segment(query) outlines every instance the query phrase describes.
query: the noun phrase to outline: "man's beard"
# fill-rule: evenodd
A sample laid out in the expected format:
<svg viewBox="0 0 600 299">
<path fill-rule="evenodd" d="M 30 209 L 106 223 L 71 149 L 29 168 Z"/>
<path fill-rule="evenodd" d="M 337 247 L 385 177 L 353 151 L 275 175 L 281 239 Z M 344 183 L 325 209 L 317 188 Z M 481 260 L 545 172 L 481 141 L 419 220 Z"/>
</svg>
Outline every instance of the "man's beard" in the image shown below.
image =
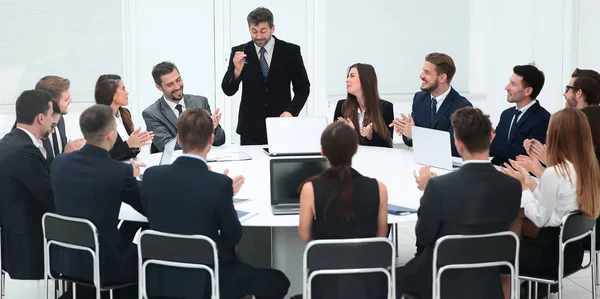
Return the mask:
<svg viewBox="0 0 600 299">
<path fill-rule="evenodd" d="M 439 87 L 439 83 L 436 79 L 436 81 L 428 87 L 424 88 L 421 88 L 422 91 L 426 91 L 430 93 L 437 89 Z"/>
</svg>

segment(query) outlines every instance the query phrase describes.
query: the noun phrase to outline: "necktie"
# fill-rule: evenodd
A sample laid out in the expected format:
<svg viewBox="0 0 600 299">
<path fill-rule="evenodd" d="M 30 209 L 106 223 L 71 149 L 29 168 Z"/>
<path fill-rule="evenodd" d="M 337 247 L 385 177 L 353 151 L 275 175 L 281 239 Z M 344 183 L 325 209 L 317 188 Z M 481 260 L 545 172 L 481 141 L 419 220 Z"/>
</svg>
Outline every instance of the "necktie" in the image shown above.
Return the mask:
<svg viewBox="0 0 600 299">
<path fill-rule="evenodd" d="M 45 160 L 47 157 L 47 153 L 45 149 L 42 144 L 42 141 L 40 140 L 38 140 L 38 148 L 42 154 Z"/>
<path fill-rule="evenodd" d="M 435 123 L 435 119 L 437 112 L 437 100 L 434 98 L 432 98 L 431 103 L 431 128 L 433 128 Z"/>
<path fill-rule="evenodd" d="M 58 143 L 57 135 L 56 130 L 53 134 L 52 132 L 52 139 L 54 154 L 55 156 L 61 153 L 60 152 L 60 151 Z"/>
<path fill-rule="evenodd" d="M 517 124 L 518 118 L 521 113 L 521 112 L 519 109 L 515 109 L 514 114 L 514 116 L 511 125 L 509 129 L 509 132 L 507 140 L 510 140 L 514 135 L 516 131 L 517 130 L 512 130 L 515 126 Z"/>
<path fill-rule="evenodd" d="M 181 109 L 183 108 L 181 104 L 177 104 L 175 108 L 178 112 L 178 117 L 182 114 L 183 110 Z"/>
<path fill-rule="evenodd" d="M 266 81 L 268 76 L 269 68 L 268 64 L 264 55 L 266 51 L 264 47 L 261 47 L 259 51 L 260 54 L 259 61 L 262 73 L 265 80 Z"/>
</svg>

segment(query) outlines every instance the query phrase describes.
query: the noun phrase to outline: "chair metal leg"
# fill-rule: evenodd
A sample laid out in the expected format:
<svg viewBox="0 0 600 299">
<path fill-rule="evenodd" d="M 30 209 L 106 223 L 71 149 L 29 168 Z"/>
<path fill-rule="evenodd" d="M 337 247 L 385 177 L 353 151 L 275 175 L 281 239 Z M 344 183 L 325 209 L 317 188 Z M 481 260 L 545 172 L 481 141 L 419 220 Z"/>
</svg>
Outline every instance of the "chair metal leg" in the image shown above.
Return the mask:
<svg viewBox="0 0 600 299">
<path fill-rule="evenodd" d="M 73 299 L 76 299 L 76 284 L 74 283 L 72 283 L 73 293 Z"/>
<path fill-rule="evenodd" d="M 534 292 L 535 296 L 536 297 L 533 297 L 537 299 L 538 297 L 538 282 L 535 282 L 534 286 L 535 290 Z"/>
<path fill-rule="evenodd" d="M 596 299 L 596 283 L 598 274 L 597 271 L 597 256 L 595 252 L 594 253 L 590 252 L 590 258 L 591 260 L 593 256 L 593 260 L 590 261 L 591 276 L 592 292 L 592 299 Z"/>
<path fill-rule="evenodd" d="M 113 299 L 113 290 L 111 290 L 109 291 L 110 295 L 110 299 Z"/>
<path fill-rule="evenodd" d="M 58 290 L 59 286 L 58 281 L 57 279 L 54 279 L 54 299 L 57 299 L 58 297 Z"/>
<path fill-rule="evenodd" d="M 45 274 L 44 283 L 45 299 L 49 299 L 48 282 L 48 276 L 46 275 Z"/>
<path fill-rule="evenodd" d="M 0 271 L 1 272 L 0 285 L 1 291 L 0 289 L 1 296 L 5 296 L 5 275 L 4 271 Z"/>
<path fill-rule="evenodd" d="M 528 299 L 532 299 L 531 295 L 532 283 L 531 281 L 528 281 Z"/>
</svg>

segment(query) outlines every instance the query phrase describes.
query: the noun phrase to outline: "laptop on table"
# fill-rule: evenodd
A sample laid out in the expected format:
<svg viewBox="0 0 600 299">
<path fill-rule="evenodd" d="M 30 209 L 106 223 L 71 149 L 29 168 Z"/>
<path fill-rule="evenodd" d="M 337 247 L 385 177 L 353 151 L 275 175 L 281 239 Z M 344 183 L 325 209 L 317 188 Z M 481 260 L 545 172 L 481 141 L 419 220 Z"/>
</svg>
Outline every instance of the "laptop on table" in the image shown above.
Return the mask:
<svg viewBox="0 0 600 299">
<path fill-rule="evenodd" d="M 167 165 L 171 164 L 177 142 L 177 138 L 174 138 L 166 144 L 162 153 L 159 165 Z M 140 180 L 143 180 L 143 174 L 140 174 Z"/>
<path fill-rule="evenodd" d="M 450 132 L 437 130 L 415 126 L 413 126 L 412 131 L 413 151 L 416 163 L 438 168 L 449 170 L 462 165 L 462 159 L 458 158 L 452 157 L 450 139 Z"/>
<path fill-rule="evenodd" d="M 266 127 L 268 143 L 268 148 L 262 148 L 268 156 L 287 156 L 310 155 L 320 155 L 320 136 L 327 126 L 327 117 L 271 117 L 266 119 Z"/>
<path fill-rule="evenodd" d="M 300 204 L 300 195 L 298 188 L 300 184 L 310 177 L 325 171 L 328 167 L 328 161 L 323 157 L 307 157 L 305 158 L 290 158 L 274 159 L 270 160 L 270 178 L 271 200 L 271 207 L 274 215 L 280 215 L 299 214 Z"/>
</svg>

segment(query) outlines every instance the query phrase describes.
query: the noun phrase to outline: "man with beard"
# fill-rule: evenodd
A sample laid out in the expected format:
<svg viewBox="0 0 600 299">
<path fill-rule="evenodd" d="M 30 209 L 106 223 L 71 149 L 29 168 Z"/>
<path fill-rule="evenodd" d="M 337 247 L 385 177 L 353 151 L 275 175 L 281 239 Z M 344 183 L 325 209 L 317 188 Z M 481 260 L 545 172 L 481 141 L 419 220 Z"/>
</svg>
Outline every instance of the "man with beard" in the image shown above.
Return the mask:
<svg viewBox="0 0 600 299">
<path fill-rule="evenodd" d="M 454 131 L 451 123 L 450 116 L 457 110 L 463 107 L 472 107 L 471 103 L 450 86 L 451 81 L 456 71 L 456 67 L 452 58 L 446 54 L 440 53 L 430 53 L 425 57 L 425 61 L 422 72 L 419 76 L 422 82 L 420 89 L 422 91 L 416 93 L 413 98 L 412 113 L 408 116 L 402 114 L 393 121 L 389 126 L 394 126 L 396 133 L 402 135 L 404 143 L 408 146 L 412 148 L 412 126 L 418 126 L 443 131 L 448 131 L 450 136 L 452 155 L 458 157 L 459 155 L 454 143 Z"/>
<path fill-rule="evenodd" d="M 241 145 L 258 145 L 267 144 L 266 128 L 265 119 L 269 117 L 287 117 L 298 116 L 308 97 L 310 89 L 310 85 L 303 62 L 299 46 L 284 41 L 273 36 L 275 29 L 273 22 L 273 14 L 267 8 L 259 7 L 248 14 L 247 21 L 252 41 L 232 48 L 227 71 L 222 80 L 222 90 L 228 96 L 232 96 L 238 91 L 240 83 L 243 83 L 238 122 L 236 132 L 241 136 Z M 294 98 L 290 94 L 290 84 L 293 84 Z"/>
<path fill-rule="evenodd" d="M 526 150 L 523 144 L 526 139 L 535 139 L 544 145 L 550 116 L 550 113 L 540 105 L 537 98 L 544 84 L 545 78 L 543 72 L 533 65 L 518 65 L 513 68 L 513 72 L 505 89 L 507 92 L 507 101 L 510 103 L 515 103 L 515 107 L 508 108 L 501 113 L 500 120 L 495 130 L 496 135 L 490 147 L 490 156 L 493 156 L 492 163 L 500 166 L 512 159 L 514 160 L 517 156 L 526 154 Z"/>
<path fill-rule="evenodd" d="M 184 84 L 178 69 L 173 63 L 164 61 L 158 64 L 153 68 L 152 73 L 156 88 L 163 93 L 163 96 L 150 106 L 143 111 L 143 117 L 146 124 L 146 130 L 154 132 L 154 137 L 151 149 L 151 152 L 162 152 L 166 144 L 174 138 L 176 138 L 177 132 L 176 122 L 178 118 L 184 110 L 194 107 L 203 108 L 211 114 L 211 112 L 207 97 L 184 94 L 183 91 Z M 212 115 L 214 131 L 214 141 L 213 146 L 219 146 L 225 144 L 225 133 L 219 124 L 221 116 L 220 109 L 217 108 L 214 115 Z M 177 144 L 176 149 L 181 149 L 181 145 Z"/>
<path fill-rule="evenodd" d="M 0 226 L 2 230 L 2 261 L 3 267 L 13 279 L 44 279 L 43 237 L 41 223 L 41 218 L 45 212 L 54 212 L 55 208 L 46 153 L 41 140 L 49 135 L 57 121 L 60 111 L 53 117 L 54 112 L 52 98 L 48 93 L 38 90 L 29 90 L 23 92 L 16 101 L 16 115 L 17 123 L 14 129 L 0 140 L 0 189 L 3 193 L 0 197 Z"/>
<path fill-rule="evenodd" d="M 582 69 L 576 68 L 572 75 L 569 84 L 566 86 L 564 95 L 566 102 L 566 107 L 582 109 L 589 106 L 600 104 L 600 74 L 593 70 Z"/>
</svg>

